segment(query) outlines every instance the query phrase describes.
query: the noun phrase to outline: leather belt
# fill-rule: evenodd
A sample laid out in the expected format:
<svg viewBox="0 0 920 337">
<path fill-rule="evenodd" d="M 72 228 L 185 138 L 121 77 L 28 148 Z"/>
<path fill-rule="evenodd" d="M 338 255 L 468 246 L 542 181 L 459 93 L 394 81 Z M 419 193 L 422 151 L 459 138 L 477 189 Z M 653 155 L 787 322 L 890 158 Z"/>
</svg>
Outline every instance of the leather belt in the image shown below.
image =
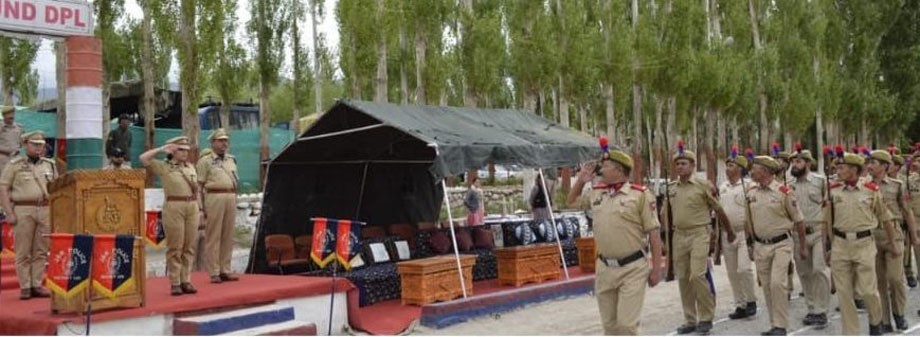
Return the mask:
<svg viewBox="0 0 920 337">
<path fill-rule="evenodd" d="M 14 206 L 36 206 L 41 207 L 50 205 L 48 200 L 25 200 L 23 201 L 13 201 Z"/>
<path fill-rule="evenodd" d="M 231 188 L 232 189 L 206 189 L 206 192 L 209 194 L 216 194 L 231 193 L 236 194 L 236 190 Z"/>
<path fill-rule="evenodd" d="M 832 231 L 834 235 L 844 239 L 848 239 L 852 240 L 855 239 L 859 239 L 872 236 L 872 230 L 867 230 L 856 232 L 842 232 L 834 228 Z"/>
<path fill-rule="evenodd" d="M 167 196 L 165 201 L 174 201 L 181 202 L 196 201 L 198 197 L 194 196 Z"/>
<path fill-rule="evenodd" d="M 786 233 L 767 239 L 762 239 L 758 237 L 755 236 L 755 240 L 760 243 L 769 245 L 778 243 L 783 241 L 789 238 L 790 237 L 788 233 Z"/>
<path fill-rule="evenodd" d="M 620 259 L 607 258 L 601 255 L 596 256 L 603 262 L 605 266 L 612 267 L 621 267 L 638 260 L 644 257 L 644 254 L 642 250 L 639 250 L 630 255 Z"/>
</svg>

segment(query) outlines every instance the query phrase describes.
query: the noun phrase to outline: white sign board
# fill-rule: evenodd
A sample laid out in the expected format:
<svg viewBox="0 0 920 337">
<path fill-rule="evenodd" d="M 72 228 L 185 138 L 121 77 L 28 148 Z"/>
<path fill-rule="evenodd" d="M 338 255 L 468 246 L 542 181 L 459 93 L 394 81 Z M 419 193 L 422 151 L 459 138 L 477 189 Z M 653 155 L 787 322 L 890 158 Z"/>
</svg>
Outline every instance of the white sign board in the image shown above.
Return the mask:
<svg viewBox="0 0 920 337">
<path fill-rule="evenodd" d="M 0 0 L 0 30 L 42 35 L 57 36 L 68 36 L 83 35 L 88 36 L 93 34 L 93 9 L 91 4 L 85 1 L 71 0 Z"/>
</svg>

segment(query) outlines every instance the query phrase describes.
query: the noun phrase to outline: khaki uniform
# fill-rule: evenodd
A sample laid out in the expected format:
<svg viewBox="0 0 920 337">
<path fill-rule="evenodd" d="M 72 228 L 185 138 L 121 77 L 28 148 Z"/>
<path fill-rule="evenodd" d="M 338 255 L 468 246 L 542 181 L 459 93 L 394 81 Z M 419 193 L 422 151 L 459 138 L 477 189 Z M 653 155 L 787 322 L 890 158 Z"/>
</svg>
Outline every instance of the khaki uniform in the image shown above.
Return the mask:
<svg viewBox="0 0 920 337">
<path fill-rule="evenodd" d="M 630 184 L 625 184 L 618 189 L 609 188 L 601 184 L 583 194 L 579 201 L 580 209 L 591 210 L 594 217 L 594 234 L 599 259 L 596 264 L 595 291 L 605 335 L 634 335 L 638 334 L 641 313 L 650 269 L 646 257 L 620 266 L 613 264 L 605 264 L 603 259 L 610 261 L 623 259 L 645 249 L 648 245 L 647 238 L 649 232 L 656 230 L 660 227 L 655 206 L 655 198 L 644 186 Z"/>
<path fill-rule="evenodd" d="M 166 258 L 167 262 L 167 273 L 170 279 L 171 285 L 176 286 L 182 283 L 190 283 L 190 275 L 195 252 L 193 243 L 196 239 L 199 222 L 199 206 L 197 200 L 197 175 L 194 167 L 188 163 L 180 163 L 173 160 L 168 161 L 152 160 L 148 168 L 161 179 L 166 201 L 163 208 L 163 217 L 166 234 L 167 246 Z"/>
<path fill-rule="evenodd" d="M 231 273 L 231 263 L 234 241 L 234 228 L 236 216 L 236 209 L 238 176 L 235 156 L 228 154 L 220 156 L 214 152 L 200 158 L 197 165 L 198 181 L 204 187 L 205 197 L 204 202 L 206 226 L 206 250 L 208 265 L 206 269 L 212 276 Z"/>
<path fill-rule="evenodd" d="M 15 241 L 14 245 L 16 270 L 21 289 L 40 288 L 44 279 L 50 241 L 46 235 L 50 234 L 50 218 L 48 203 L 49 197 L 47 184 L 57 178 L 57 171 L 53 160 L 45 158 L 39 158 L 34 161 L 24 156 L 19 156 L 10 161 L 0 175 L 0 185 L 8 187 L 10 199 L 17 222 L 13 228 Z"/>
<path fill-rule="evenodd" d="M 18 123 L 13 123 L 13 125 L 7 125 L 4 123 L 0 123 L 0 172 L 6 166 L 13 157 L 13 154 L 21 147 L 21 137 L 23 133 L 22 125 Z"/>
<path fill-rule="evenodd" d="M 887 250 L 892 242 L 902 252 L 904 251 L 905 235 L 899 228 L 903 218 L 902 212 L 907 205 L 905 187 L 902 181 L 886 177 L 881 181 L 881 193 L 884 203 L 896 224 L 895 237 L 890 239 L 882 226 L 873 230 L 877 248 L 879 252 L 876 256 L 876 273 L 882 311 L 882 324 L 890 324 L 891 315 L 904 316 L 907 294 L 907 286 L 904 271 L 903 259 L 901 256 L 893 257 L 888 254 Z"/>
<path fill-rule="evenodd" d="M 754 290 L 754 277 L 751 260 L 747 253 L 748 246 L 745 237 L 744 225 L 746 205 L 744 190 L 753 188 L 750 180 L 743 180 L 747 187 L 742 186 L 742 179 L 733 184 L 728 181 L 723 182 L 719 189 L 720 202 L 736 234 L 736 240 L 732 243 L 727 242 L 727 235 L 722 235 L 722 249 L 725 259 L 725 265 L 732 290 L 735 304 L 737 308 L 745 308 L 749 302 L 757 302 Z"/>
<path fill-rule="evenodd" d="M 909 192 L 908 204 L 911 209 L 916 221 L 920 221 L 920 176 L 917 172 L 912 172 L 909 178 L 903 181 L 907 182 L 906 188 Z M 918 269 L 920 269 L 917 265 L 920 261 L 920 250 L 914 249 L 913 248 L 914 256 L 907 254 L 904 255 L 905 265 L 910 265 L 910 268 L 906 268 L 905 271 L 906 275 L 911 276 L 915 276 Z M 913 258 L 913 262 L 909 260 Z"/>
<path fill-rule="evenodd" d="M 799 254 L 794 254 L 795 265 L 802 285 L 809 314 L 826 314 L 829 306 L 830 296 L 830 269 L 826 262 L 823 235 L 824 218 L 822 213 L 822 209 L 826 193 L 826 181 L 824 177 L 810 172 L 805 178 L 790 180 L 799 209 L 802 213 L 806 232 L 805 244 L 808 251 L 808 257 L 803 260 Z M 798 235 L 794 235 L 795 253 L 803 243 L 799 241 Z"/>
<path fill-rule="evenodd" d="M 860 333 L 858 318 L 854 301 L 854 292 L 864 300 L 869 316 L 869 325 L 877 325 L 881 323 L 881 310 L 875 273 L 877 248 L 872 234 L 858 239 L 857 233 L 870 231 L 877 228 L 882 221 L 891 221 L 891 215 L 885 206 L 878 186 L 868 180 L 860 179 L 855 186 L 846 186 L 838 182 L 831 183 L 831 200 L 834 204 L 836 214 L 831 227 L 834 232 L 832 236 L 831 263 L 833 281 L 836 285 L 838 301 L 842 318 L 842 334 L 847 335 L 856 335 Z M 825 207 L 825 219 L 830 223 L 830 214 L 829 207 Z M 842 233 L 846 238 L 840 237 Z"/>
<path fill-rule="evenodd" d="M 792 239 L 794 223 L 803 221 L 803 216 L 797 206 L 796 200 L 791 188 L 773 179 L 769 185 L 756 187 L 750 191 L 750 207 L 746 222 L 752 232 L 754 239 L 754 254 L 758 277 L 761 282 L 770 317 L 772 327 L 787 329 L 788 325 L 789 288 L 788 267 L 793 258 L 794 251 L 794 244 Z"/>
<path fill-rule="evenodd" d="M 714 196 L 712 185 L 704 179 L 691 178 L 686 181 L 672 181 L 669 186 L 669 200 L 671 204 L 674 233 L 672 238 L 674 271 L 678 278 L 685 321 L 689 324 L 695 325 L 700 322 L 712 322 L 715 306 L 715 290 L 711 280 L 709 253 L 711 232 L 710 223 L 710 210 L 722 208 Z"/>
</svg>

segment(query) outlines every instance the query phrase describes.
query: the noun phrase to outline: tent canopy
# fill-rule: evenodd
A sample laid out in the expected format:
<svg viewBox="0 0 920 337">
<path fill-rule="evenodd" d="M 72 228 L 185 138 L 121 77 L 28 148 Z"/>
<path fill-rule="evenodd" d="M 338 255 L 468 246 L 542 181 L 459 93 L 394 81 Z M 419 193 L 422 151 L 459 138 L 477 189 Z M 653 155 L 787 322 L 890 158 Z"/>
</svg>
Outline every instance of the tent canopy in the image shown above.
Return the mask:
<svg viewBox="0 0 920 337">
<path fill-rule="evenodd" d="M 262 211 L 250 260 L 251 270 L 257 272 L 264 270 L 264 236 L 272 234 L 311 235 L 313 226 L 309 218 L 318 217 L 358 220 L 373 225 L 404 223 L 434 222 L 438 220 L 444 192 L 440 183 L 441 178 L 480 168 L 490 163 L 538 168 L 570 166 L 594 158 L 598 152 L 595 140 L 590 136 L 570 130 L 526 111 L 503 109 L 486 109 L 428 106 L 405 106 L 349 100 L 340 100 L 305 132 L 269 163 Z"/>
</svg>

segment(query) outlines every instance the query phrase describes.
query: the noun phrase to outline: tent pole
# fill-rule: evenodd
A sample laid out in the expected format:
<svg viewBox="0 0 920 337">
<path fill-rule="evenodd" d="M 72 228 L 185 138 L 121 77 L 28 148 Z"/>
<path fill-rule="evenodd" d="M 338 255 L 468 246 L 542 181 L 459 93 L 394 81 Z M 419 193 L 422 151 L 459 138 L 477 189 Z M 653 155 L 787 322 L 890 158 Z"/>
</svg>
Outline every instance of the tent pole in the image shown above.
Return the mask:
<svg viewBox="0 0 920 337">
<path fill-rule="evenodd" d="M 542 190 L 545 195 L 547 203 L 547 209 L 549 213 L 552 226 L 552 230 L 556 232 L 555 238 L 557 245 L 566 280 L 570 279 L 566 261 L 559 237 L 559 233 L 557 229 L 555 218 L 552 207 L 551 197 L 550 192 L 546 187 L 545 180 L 542 167 L 539 170 L 540 183 L 542 187 Z"/>
<path fill-rule="evenodd" d="M 448 218 L 451 237 L 453 244 L 453 248 L 455 256 L 463 297 L 467 299 L 467 292 L 465 286 L 465 278 L 463 272 L 462 265 L 460 260 L 455 231 L 449 201 L 449 194 L 447 189 L 446 178 L 441 180 L 442 187 L 444 191 L 444 198 L 445 206 L 447 209 Z"/>
<path fill-rule="evenodd" d="M 366 183 L 366 179 L 369 163 L 365 161 L 364 167 L 359 195 L 357 206 L 355 211 L 354 220 L 357 221 L 360 214 L 360 210 L 361 210 Z"/>
</svg>

